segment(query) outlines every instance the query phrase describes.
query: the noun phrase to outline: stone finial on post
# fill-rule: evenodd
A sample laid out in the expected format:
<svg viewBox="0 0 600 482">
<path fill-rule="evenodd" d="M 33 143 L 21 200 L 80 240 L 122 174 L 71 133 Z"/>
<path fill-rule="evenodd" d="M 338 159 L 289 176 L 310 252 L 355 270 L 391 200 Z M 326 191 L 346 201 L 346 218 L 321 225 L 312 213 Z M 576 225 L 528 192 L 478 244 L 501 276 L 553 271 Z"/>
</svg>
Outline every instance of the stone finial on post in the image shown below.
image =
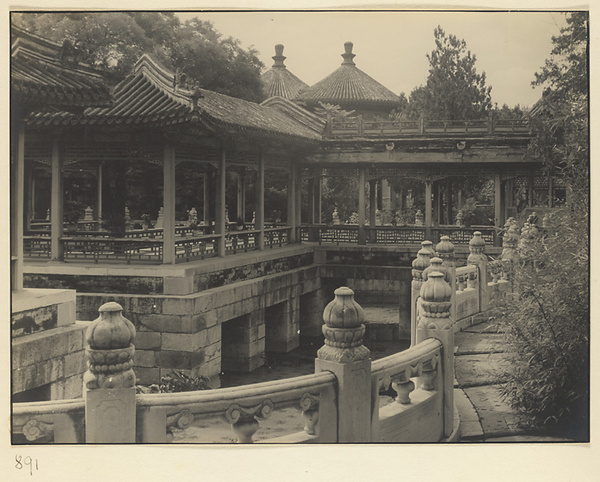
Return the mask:
<svg viewBox="0 0 600 482">
<path fill-rule="evenodd" d="M 86 407 L 85 413 L 86 421 L 86 443 L 134 443 L 136 438 L 135 376 L 133 366 L 135 327 L 130 321 L 123 317 L 121 304 L 110 302 L 99 307 L 99 317 L 91 323 L 86 332 L 86 352 L 88 368 L 84 375 L 84 392 Z"/>
<path fill-rule="evenodd" d="M 433 250 L 431 247 L 432 243 L 428 241 L 425 241 L 421 243 L 423 247 L 418 251 L 417 256 L 412 263 L 411 299 L 410 318 L 411 316 L 411 346 L 416 344 L 417 317 L 416 314 L 417 301 L 423 281 L 423 272 L 430 264 L 431 259 L 434 255 Z"/>
<path fill-rule="evenodd" d="M 334 210 L 332 214 L 332 221 L 334 225 L 338 225 L 341 224 L 341 223 L 338 211 L 336 207 L 338 206 L 334 207 Z"/>
<path fill-rule="evenodd" d="M 369 442 L 371 434 L 370 420 L 371 416 L 371 396 L 370 392 L 371 380 L 370 350 L 361 343 L 365 332 L 363 308 L 354 300 L 354 293 L 349 287 L 340 287 L 334 291 L 335 297 L 326 307 L 323 313 L 324 324 L 322 328 L 325 339 L 325 345 L 319 349 L 315 365 L 315 372 L 330 371 L 338 378 L 338 442 Z"/>
<path fill-rule="evenodd" d="M 450 240 L 449 236 L 441 236 L 440 241 L 436 246 L 436 253 L 438 257 L 442 259 L 443 263 L 442 264 L 443 266 L 449 274 L 447 281 L 450 285 L 452 289 L 452 305 L 453 309 L 452 316 L 456 322 L 456 305 L 455 301 L 456 285 L 456 269 L 455 246 Z"/>
<path fill-rule="evenodd" d="M 162 229 L 164 226 L 164 208 L 162 207 L 160 207 L 155 225 L 156 228 L 158 228 Z"/>
<path fill-rule="evenodd" d="M 195 207 L 192 207 L 188 212 L 188 226 L 195 225 L 199 224 L 198 223 L 198 215 L 197 211 Z"/>
<path fill-rule="evenodd" d="M 419 209 L 415 214 L 415 223 L 414 221 L 415 226 L 417 226 L 421 227 L 425 225 L 425 220 L 423 212 Z"/>
<path fill-rule="evenodd" d="M 441 375 L 443 379 L 444 402 L 444 436 L 450 436 L 453 430 L 453 423 L 454 403 L 453 399 L 454 381 L 454 336 L 452 327 L 454 322 L 452 315 L 452 288 L 444 279 L 445 273 L 431 271 L 427 274 L 427 279 L 421 287 L 418 313 L 417 344 L 429 338 L 435 338 L 441 341 L 443 346 Z M 427 381 L 422 388 L 432 390 L 435 386 L 424 373 L 424 377 Z"/>
<path fill-rule="evenodd" d="M 124 210 L 124 220 L 126 228 L 130 228 L 132 224 L 131 221 L 130 211 L 128 207 L 126 206 Z"/>
<path fill-rule="evenodd" d="M 516 263 L 518 262 L 518 256 L 517 249 L 519 242 L 519 231 L 518 226 L 513 217 L 510 217 L 505 224 L 505 232 L 503 238 L 503 249 L 501 257 L 504 267 L 505 274 L 511 271 L 512 267 Z"/>
<path fill-rule="evenodd" d="M 470 253 L 467 259 L 467 265 L 478 265 L 479 273 L 479 290 L 480 288 L 479 301 L 480 311 L 486 311 L 489 307 L 489 296 L 487 282 L 487 257 L 484 252 L 486 244 L 479 231 L 475 231 L 472 238 L 469 243 L 469 247 Z"/>
<path fill-rule="evenodd" d="M 84 211 L 84 221 L 93 221 L 93 209 L 90 207 L 92 206 L 87 206 Z"/>
</svg>

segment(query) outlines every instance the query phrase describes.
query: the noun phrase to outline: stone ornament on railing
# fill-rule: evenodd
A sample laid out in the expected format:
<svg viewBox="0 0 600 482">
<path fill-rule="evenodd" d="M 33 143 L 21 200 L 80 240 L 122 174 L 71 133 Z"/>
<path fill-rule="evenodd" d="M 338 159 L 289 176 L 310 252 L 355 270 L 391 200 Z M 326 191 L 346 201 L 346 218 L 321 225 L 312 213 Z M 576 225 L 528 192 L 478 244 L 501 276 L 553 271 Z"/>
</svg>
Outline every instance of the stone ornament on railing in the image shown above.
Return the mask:
<svg viewBox="0 0 600 482">
<path fill-rule="evenodd" d="M 413 260 L 412 265 L 412 286 L 416 289 L 420 289 L 421 284 L 423 280 L 423 271 L 429 266 L 432 255 L 429 249 L 423 247 L 417 252 L 417 257 Z"/>
<path fill-rule="evenodd" d="M 22 430 L 23 434 L 28 441 L 34 441 L 43 438 L 52 436 L 54 431 L 54 426 L 51 424 L 39 421 L 35 419 L 30 419 L 23 425 Z"/>
<path fill-rule="evenodd" d="M 310 435 L 316 435 L 316 426 L 318 419 L 319 395 L 315 395 L 308 393 L 304 393 L 301 398 L 299 404 L 302 411 L 302 415 L 305 426 L 304 427 L 305 432 Z"/>
<path fill-rule="evenodd" d="M 463 227 L 465 227 L 464 214 L 462 210 L 459 210 L 456 217 L 456 226 Z"/>
<path fill-rule="evenodd" d="M 518 262 L 518 255 L 517 251 L 519 240 L 519 232 L 518 225 L 514 218 L 510 217 L 505 224 L 504 229 L 502 257 L 500 258 L 505 262 Z"/>
<path fill-rule="evenodd" d="M 168 416 L 167 419 L 166 429 L 167 431 L 167 437 L 170 442 L 173 438 L 173 429 L 175 428 L 183 430 L 189 427 L 193 422 L 195 417 L 193 413 L 188 409 L 184 409 L 176 414 Z"/>
<path fill-rule="evenodd" d="M 369 359 L 370 350 L 361 343 L 365 332 L 364 319 L 364 310 L 354 299 L 354 293 L 349 287 L 340 287 L 334 291 L 335 297 L 325 308 L 323 314 L 324 323 L 322 330 L 325 337 L 325 345 L 319 349 L 317 355 L 319 359 L 343 363 Z"/>
<path fill-rule="evenodd" d="M 417 210 L 417 211 L 415 214 L 415 226 L 419 226 L 421 227 L 425 225 L 424 219 L 424 215 L 422 211 L 421 210 Z"/>
<path fill-rule="evenodd" d="M 517 250 L 518 254 L 522 261 L 527 262 L 536 262 L 537 245 L 540 240 L 540 233 L 535 223 L 537 219 L 536 213 L 532 213 L 522 228 Z"/>
<path fill-rule="evenodd" d="M 444 235 L 440 237 L 440 242 L 435 246 L 436 256 L 442 259 L 443 266 L 448 267 L 456 267 L 455 252 L 455 246 L 450 240 L 449 236 Z"/>
<path fill-rule="evenodd" d="M 253 407 L 242 407 L 235 403 L 230 406 L 224 414 L 225 418 L 232 426 L 234 432 L 238 438 L 238 443 L 253 443 L 253 436 L 259 428 L 259 424 L 257 419 L 267 419 L 274 409 L 274 404 L 270 399 L 266 399 L 259 404 Z"/>
<path fill-rule="evenodd" d="M 90 207 L 92 206 L 87 206 L 84 212 L 84 221 L 93 221 L 93 209 Z"/>
<path fill-rule="evenodd" d="M 155 225 L 156 228 L 163 228 L 164 226 L 164 208 L 162 207 L 160 207 Z"/>
<path fill-rule="evenodd" d="M 451 276 L 450 271 L 443 266 L 443 260 L 439 257 L 433 257 L 430 261 L 430 265 L 424 270 L 422 274 L 422 278 L 423 282 L 427 281 L 430 273 L 435 272 L 439 272 L 444 275 L 444 279 L 447 283 L 451 284 Z"/>
<path fill-rule="evenodd" d="M 432 257 L 436 256 L 436 253 L 433 247 L 433 242 L 432 242 L 428 240 L 425 240 L 421 242 L 422 249 L 426 250 L 429 254 L 431 258 Z"/>
<path fill-rule="evenodd" d="M 487 261 L 485 253 L 485 249 L 486 243 L 482 236 L 481 231 L 476 231 L 473 234 L 473 238 L 469 242 L 469 247 L 470 253 L 467 259 L 467 264 L 478 264 L 482 261 Z"/>
<path fill-rule="evenodd" d="M 427 281 L 423 283 L 420 292 L 420 304 L 418 326 L 420 329 L 447 330 L 451 329 L 451 319 L 450 315 L 452 291 L 451 287 L 444 279 L 444 274 L 440 272 L 430 272 Z"/>
<path fill-rule="evenodd" d="M 132 224 L 131 219 L 129 208 L 126 206 L 124 210 L 124 220 L 125 226 L 129 228 Z"/>
<path fill-rule="evenodd" d="M 188 226 L 195 225 L 199 224 L 198 223 L 198 215 L 197 211 L 195 207 L 192 207 L 188 212 Z"/>
<path fill-rule="evenodd" d="M 341 223 L 337 207 L 335 207 L 333 212 L 332 215 L 332 220 L 334 225 L 340 225 Z"/>
<path fill-rule="evenodd" d="M 100 315 L 96 320 L 91 323 L 86 332 L 88 370 L 84 373 L 84 386 L 91 390 L 97 389 L 128 388 L 135 386 L 136 378 L 133 369 L 133 358 L 135 350 L 133 343 L 136 331 L 134 325 L 122 315 L 123 308 L 117 302 L 109 302 L 101 306 L 98 311 Z"/>
</svg>

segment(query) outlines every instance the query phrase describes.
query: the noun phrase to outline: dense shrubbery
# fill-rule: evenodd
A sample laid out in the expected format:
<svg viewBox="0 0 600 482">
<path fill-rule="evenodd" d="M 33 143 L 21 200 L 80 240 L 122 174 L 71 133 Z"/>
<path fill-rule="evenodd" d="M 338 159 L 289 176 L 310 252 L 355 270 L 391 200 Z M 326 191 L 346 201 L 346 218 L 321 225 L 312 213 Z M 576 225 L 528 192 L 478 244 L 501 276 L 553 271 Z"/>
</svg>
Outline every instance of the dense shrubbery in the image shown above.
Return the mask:
<svg viewBox="0 0 600 482">
<path fill-rule="evenodd" d="M 531 422 L 541 427 L 560 430 L 562 434 L 581 440 L 589 439 L 589 338 L 590 324 L 589 295 L 589 145 L 587 77 L 587 12 L 578 12 L 567 15 L 567 26 L 554 40 L 555 49 L 534 83 L 548 85 L 544 97 L 536 107 L 537 116 L 531 119 L 536 135 L 531 146 L 533 153 L 542 157 L 553 176 L 564 180 L 568 188 L 567 206 L 553 211 L 548 220 L 549 227 L 531 242 L 520 246 L 520 259 L 514 270 L 514 298 L 506 303 L 504 319 L 509 340 L 509 353 L 512 359 L 505 392 L 512 404 L 530 416 Z"/>
</svg>

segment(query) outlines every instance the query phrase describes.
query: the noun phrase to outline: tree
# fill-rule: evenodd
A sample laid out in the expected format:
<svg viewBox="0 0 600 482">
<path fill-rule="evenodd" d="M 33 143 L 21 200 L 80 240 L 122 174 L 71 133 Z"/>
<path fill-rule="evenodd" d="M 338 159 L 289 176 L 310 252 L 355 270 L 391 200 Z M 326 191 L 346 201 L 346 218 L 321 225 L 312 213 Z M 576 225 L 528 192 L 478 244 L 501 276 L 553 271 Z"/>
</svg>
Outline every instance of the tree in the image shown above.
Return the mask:
<svg viewBox="0 0 600 482">
<path fill-rule="evenodd" d="M 519 262 L 514 272 L 514 289 L 518 299 L 506 305 L 505 326 L 509 341 L 508 350 L 512 360 L 505 392 L 512 404 L 529 415 L 533 423 L 541 427 L 560 429 L 562 433 L 579 440 L 589 440 L 589 162 L 587 64 L 587 12 L 568 13 L 567 26 L 561 30 L 561 35 L 553 38 L 554 46 L 551 56 L 532 84 L 547 86 L 544 96 L 531 112 L 535 135 L 530 147 L 532 153 L 543 158 L 550 172 L 564 180 L 570 193 L 567 206 L 555 209 L 547 219 L 548 229 L 541 235 L 531 238 L 533 242 L 522 246 Z"/>
<path fill-rule="evenodd" d="M 447 35 L 439 25 L 434 31 L 436 48 L 427 56 L 430 67 L 426 85 L 415 88 L 410 94 L 407 115 L 412 118 L 417 118 L 421 116 L 432 119 L 475 119 L 482 118 L 491 107 L 491 87 L 486 87 L 486 73 L 478 74 L 475 68 L 476 56 L 467 50 L 466 42 L 453 35 Z"/>
<path fill-rule="evenodd" d="M 92 13 L 77 12 L 73 13 L 28 13 L 14 14 L 12 18 L 14 24 L 31 32 L 58 42 L 69 41 L 76 49 L 80 60 L 105 71 L 110 81 L 117 83 L 130 73 L 136 61 L 145 53 L 149 53 L 168 68 L 183 73 L 189 78 L 195 80 L 200 87 L 252 101 L 259 101 L 263 98 L 260 74 L 263 65 L 258 58 L 254 49 L 243 49 L 239 41 L 231 37 L 224 38 L 214 27 L 212 23 L 195 18 L 182 22 L 173 13 L 153 12 L 122 12 Z"/>
</svg>

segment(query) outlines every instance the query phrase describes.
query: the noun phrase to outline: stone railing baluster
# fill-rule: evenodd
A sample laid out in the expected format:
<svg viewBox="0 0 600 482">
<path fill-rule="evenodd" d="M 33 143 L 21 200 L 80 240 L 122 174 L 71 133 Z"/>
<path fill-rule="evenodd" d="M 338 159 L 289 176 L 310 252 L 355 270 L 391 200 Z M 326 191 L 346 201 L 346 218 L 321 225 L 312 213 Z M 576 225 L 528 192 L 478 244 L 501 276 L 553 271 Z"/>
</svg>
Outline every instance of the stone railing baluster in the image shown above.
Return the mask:
<svg viewBox="0 0 600 482">
<path fill-rule="evenodd" d="M 269 417 L 274 408 L 273 403 L 268 399 L 253 407 L 242 407 L 236 403 L 232 404 L 227 410 L 225 414 L 225 419 L 232 424 L 232 428 L 237 437 L 237 443 L 253 443 L 253 437 L 259 427 L 259 423 L 257 419 L 265 419 Z"/>
</svg>

